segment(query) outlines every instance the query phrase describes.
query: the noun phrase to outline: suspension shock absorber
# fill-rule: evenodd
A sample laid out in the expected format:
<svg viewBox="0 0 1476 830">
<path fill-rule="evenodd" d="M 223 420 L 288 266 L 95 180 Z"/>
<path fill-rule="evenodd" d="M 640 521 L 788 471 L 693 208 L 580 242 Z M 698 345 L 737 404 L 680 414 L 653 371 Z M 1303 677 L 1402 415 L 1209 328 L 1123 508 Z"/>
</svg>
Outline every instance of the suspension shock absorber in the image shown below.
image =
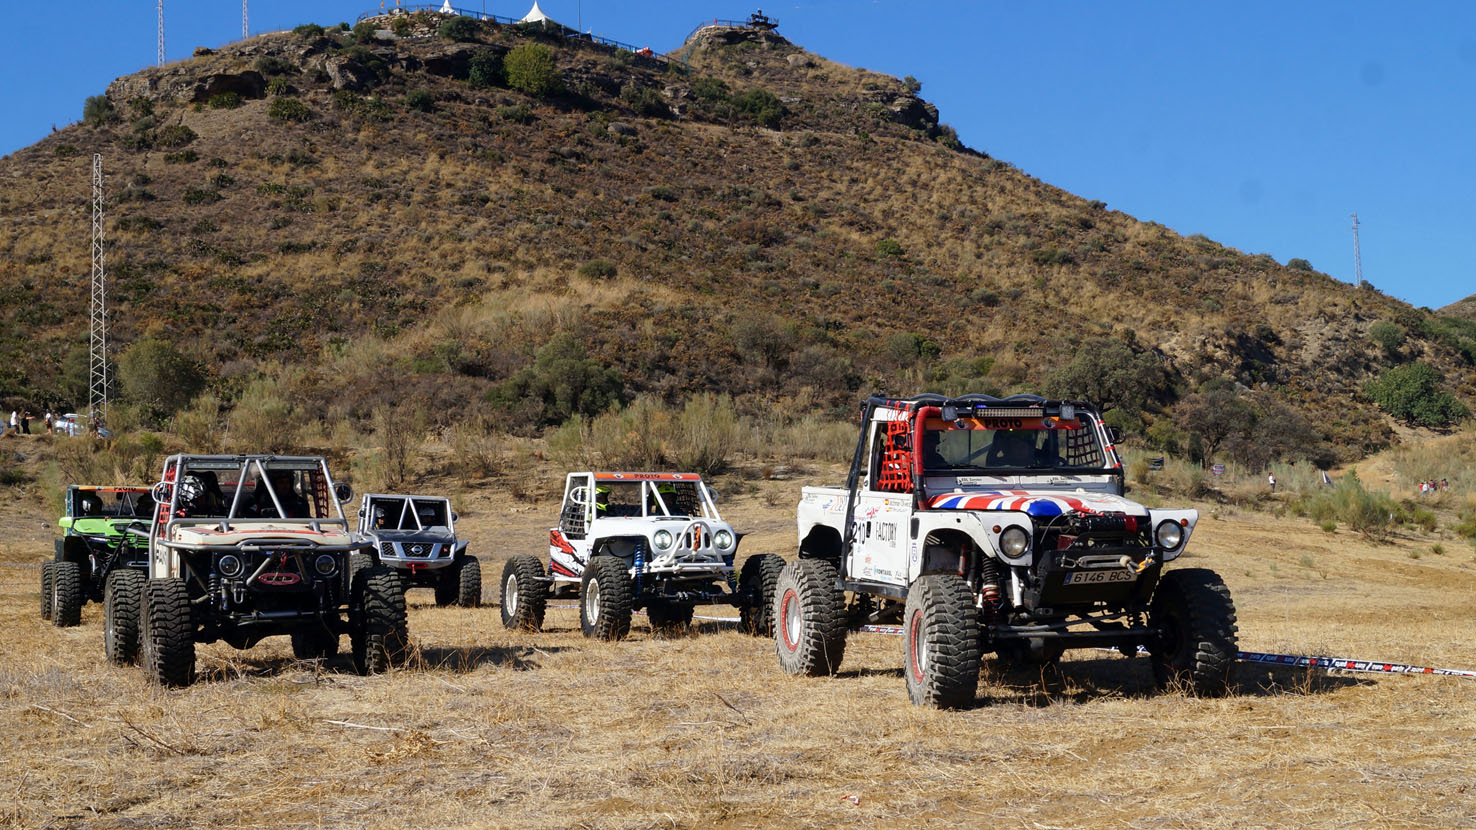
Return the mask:
<svg viewBox="0 0 1476 830">
<path fill-rule="evenodd" d="M 991 606 L 997 603 L 1001 598 L 999 565 L 996 559 L 984 554 L 981 558 L 980 571 L 980 593 L 985 604 Z"/>
<path fill-rule="evenodd" d="M 642 593 L 643 575 L 645 564 L 645 545 L 644 540 L 637 540 L 634 546 L 635 592 L 638 597 Z"/>
</svg>

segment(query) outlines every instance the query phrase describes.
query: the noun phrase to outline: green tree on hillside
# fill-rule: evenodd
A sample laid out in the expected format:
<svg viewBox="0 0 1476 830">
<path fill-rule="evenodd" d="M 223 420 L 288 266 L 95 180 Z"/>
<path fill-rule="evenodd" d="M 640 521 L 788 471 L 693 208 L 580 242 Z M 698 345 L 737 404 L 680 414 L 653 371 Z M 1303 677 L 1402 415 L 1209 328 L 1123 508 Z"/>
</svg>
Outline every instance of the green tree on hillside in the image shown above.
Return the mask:
<svg viewBox="0 0 1476 830">
<path fill-rule="evenodd" d="M 1438 391 L 1443 378 L 1437 370 L 1425 363 L 1413 363 L 1386 370 L 1377 378 L 1365 384 L 1364 393 L 1390 415 L 1412 424 L 1433 427 L 1445 427 L 1453 424 L 1470 415 L 1469 409 L 1450 394 Z"/>
<path fill-rule="evenodd" d="M 1081 345 L 1072 361 L 1054 372 L 1048 380 L 1047 389 L 1051 396 L 1092 402 L 1105 409 L 1123 409 L 1133 413 L 1140 412 L 1147 403 L 1161 393 L 1165 384 L 1165 376 L 1160 360 L 1150 352 L 1136 353 L 1128 343 L 1116 338 L 1105 337 L 1086 341 Z"/>
<path fill-rule="evenodd" d="M 564 87 L 562 76 L 556 64 L 553 50 L 541 44 L 533 43 L 524 43 L 508 52 L 503 62 L 508 85 L 512 88 L 540 98 L 545 98 L 560 93 Z"/>
<path fill-rule="evenodd" d="M 181 409 L 204 388 L 205 376 L 199 365 L 180 352 L 170 343 L 152 338 L 144 338 L 129 346 L 120 356 L 117 367 L 118 379 L 126 398 L 146 408 L 154 415 L 160 417 L 168 416 Z"/>
<path fill-rule="evenodd" d="M 537 351 L 533 365 L 524 368 L 488 393 L 489 402 L 506 410 L 517 420 L 528 420 L 539 426 L 560 424 L 574 414 L 595 415 L 621 400 L 625 389 L 617 371 L 587 357 L 582 343 L 572 334 L 560 333 Z"/>
</svg>

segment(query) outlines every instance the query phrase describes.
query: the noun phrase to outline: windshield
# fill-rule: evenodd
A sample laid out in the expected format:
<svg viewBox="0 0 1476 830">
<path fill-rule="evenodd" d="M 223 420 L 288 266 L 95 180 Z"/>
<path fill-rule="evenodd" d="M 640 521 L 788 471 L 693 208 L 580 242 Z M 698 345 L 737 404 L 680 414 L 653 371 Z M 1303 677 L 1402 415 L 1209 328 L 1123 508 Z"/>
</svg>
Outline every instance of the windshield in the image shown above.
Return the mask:
<svg viewBox="0 0 1476 830">
<path fill-rule="evenodd" d="M 260 462 L 252 458 L 244 466 L 214 460 L 192 462 L 187 459 L 179 477 L 180 484 L 176 506 L 187 518 L 218 518 L 307 519 L 340 518 L 336 502 L 329 493 L 326 472 L 319 461 L 288 461 Z"/>
<path fill-rule="evenodd" d="M 104 488 L 79 489 L 74 496 L 74 516 L 80 518 L 150 518 L 153 503 L 152 497 L 145 491 Z"/>
<path fill-rule="evenodd" d="M 596 485 L 596 515 L 600 517 L 699 517 L 717 519 L 716 515 L 710 514 L 700 492 L 701 481 L 602 481 Z"/>
<path fill-rule="evenodd" d="M 1101 469 L 1106 466 L 1105 455 L 1093 428 L 1079 421 L 1058 421 L 1050 419 L 1010 419 L 1009 428 L 985 428 L 994 425 L 987 420 L 963 419 L 952 423 L 930 418 L 925 425 L 922 447 L 924 470 L 931 471 L 973 470 Z"/>
</svg>

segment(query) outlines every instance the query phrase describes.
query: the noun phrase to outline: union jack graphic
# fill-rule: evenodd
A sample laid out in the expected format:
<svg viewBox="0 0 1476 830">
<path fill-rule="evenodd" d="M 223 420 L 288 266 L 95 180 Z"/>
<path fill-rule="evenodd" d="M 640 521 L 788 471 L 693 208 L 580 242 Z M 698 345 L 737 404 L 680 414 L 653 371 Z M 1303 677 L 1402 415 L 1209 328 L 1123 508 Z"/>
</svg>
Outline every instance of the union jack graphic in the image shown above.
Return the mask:
<svg viewBox="0 0 1476 830">
<path fill-rule="evenodd" d="M 1006 511 L 1024 512 L 1034 517 L 1053 517 L 1068 512 L 1095 514 L 1103 512 L 1125 512 L 1126 504 L 1119 505 L 1102 498 L 1088 500 L 1066 495 L 1046 495 L 1020 490 L 1008 491 L 996 491 L 962 494 L 942 494 L 930 500 L 929 507 L 933 509 Z"/>
</svg>

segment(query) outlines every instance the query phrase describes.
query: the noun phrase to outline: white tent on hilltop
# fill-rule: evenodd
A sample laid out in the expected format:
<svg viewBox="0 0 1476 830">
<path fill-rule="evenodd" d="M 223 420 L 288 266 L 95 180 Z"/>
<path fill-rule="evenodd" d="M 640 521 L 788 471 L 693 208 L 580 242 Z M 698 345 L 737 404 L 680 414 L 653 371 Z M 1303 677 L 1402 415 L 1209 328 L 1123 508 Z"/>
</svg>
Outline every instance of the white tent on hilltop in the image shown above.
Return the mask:
<svg viewBox="0 0 1476 830">
<path fill-rule="evenodd" d="M 440 10 L 441 13 L 452 14 L 456 13 L 454 8 L 452 6 L 450 0 L 445 0 L 441 9 Z"/>
<path fill-rule="evenodd" d="M 537 0 L 534 0 L 532 7 L 528 13 L 518 22 L 523 23 L 532 23 L 555 22 L 544 13 L 539 6 Z"/>
</svg>

